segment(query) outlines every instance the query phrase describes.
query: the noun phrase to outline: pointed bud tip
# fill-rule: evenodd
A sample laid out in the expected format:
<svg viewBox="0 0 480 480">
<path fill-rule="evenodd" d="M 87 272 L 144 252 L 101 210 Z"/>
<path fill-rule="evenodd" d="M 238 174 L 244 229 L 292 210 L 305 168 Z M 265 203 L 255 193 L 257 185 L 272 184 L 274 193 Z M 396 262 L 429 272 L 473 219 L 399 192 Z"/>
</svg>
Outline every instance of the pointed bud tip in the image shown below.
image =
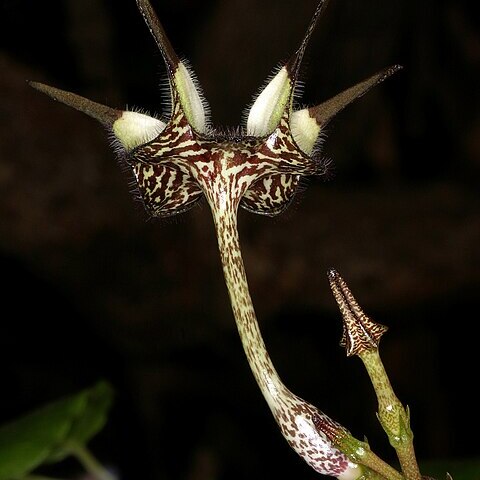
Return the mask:
<svg viewBox="0 0 480 480">
<path fill-rule="evenodd" d="M 403 65 L 397 64 L 395 64 L 390 67 L 389 67 L 388 71 L 392 73 L 392 74 L 397 72 L 398 71 L 403 69 L 404 68 Z"/>
<path fill-rule="evenodd" d="M 327 272 L 328 279 L 331 281 L 335 280 L 339 275 L 338 271 L 334 268 L 329 268 Z"/>
<path fill-rule="evenodd" d="M 46 85 L 39 82 L 34 81 L 30 80 L 26 80 L 27 84 L 31 87 L 35 89 L 44 93 L 47 93 L 49 87 Z"/>
<path fill-rule="evenodd" d="M 403 69 L 403 66 L 398 64 L 395 64 L 385 69 L 382 76 L 381 77 L 378 82 L 379 83 L 386 79 L 392 75 Z"/>
<path fill-rule="evenodd" d="M 345 281 L 333 267 L 328 270 L 328 277 L 332 291 L 343 318 L 343 331 L 340 345 L 346 348 L 347 356 L 359 355 L 365 352 L 377 349 L 381 337 L 387 331 L 387 327 L 377 323 L 370 319 L 363 311 L 354 297 Z"/>
</svg>

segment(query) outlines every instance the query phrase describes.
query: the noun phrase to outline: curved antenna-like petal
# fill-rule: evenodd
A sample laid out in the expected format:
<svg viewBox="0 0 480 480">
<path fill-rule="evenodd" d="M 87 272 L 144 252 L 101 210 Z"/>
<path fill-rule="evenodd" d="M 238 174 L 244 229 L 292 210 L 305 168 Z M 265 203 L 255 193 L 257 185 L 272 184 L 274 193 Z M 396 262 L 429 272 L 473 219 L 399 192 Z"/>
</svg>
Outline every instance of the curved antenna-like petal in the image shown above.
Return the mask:
<svg viewBox="0 0 480 480">
<path fill-rule="evenodd" d="M 286 67 L 292 82 L 294 88 L 298 80 L 301 64 L 310 39 L 320 17 L 325 10 L 329 0 L 320 0 L 319 4 L 318 4 L 302 41 L 299 47 L 295 53 L 286 64 Z"/>
<path fill-rule="evenodd" d="M 292 113 L 291 118 L 291 130 L 294 138 L 300 148 L 307 154 L 311 153 L 323 127 L 337 114 L 354 101 L 361 97 L 374 87 L 402 68 L 400 65 L 395 65 L 381 71 L 378 73 L 338 94 L 332 98 L 316 106 L 299 110 Z"/>
<path fill-rule="evenodd" d="M 398 71 L 402 68 L 400 65 L 394 65 L 383 70 L 378 73 L 340 93 L 323 103 L 319 105 L 309 108 L 309 115 L 315 119 L 319 125 L 324 126 L 338 113 L 351 103 L 365 94 L 374 87 Z"/>
<path fill-rule="evenodd" d="M 122 145 L 125 150 L 129 151 L 154 139 L 166 127 L 165 123 L 153 117 L 137 112 L 114 109 L 85 98 L 79 95 L 37 82 L 28 82 L 32 87 L 51 97 L 51 98 L 86 114 L 98 121 L 113 133 L 114 138 Z"/>
<path fill-rule="evenodd" d="M 53 99 L 84 113 L 100 122 L 100 123 L 106 127 L 111 127 L 116 120 L 122 115 L 122 111 L 106 106 L 85 98 L 79 95 L 50 86 L 37 82 L 29 81 L 29 85 L 39 91 L 49 96 Z"/>
<path fill-rule="evenodd" d="M 163 27 L 148 0 L 137 0 L 137 5 L 157 45 L 161 52 L 167 68 L 170 84 L 172 104 L 172 111 L 175 112 L 175 104 L 179 101 L 189 124 L 197 131 L 201 133 L 206 133 L 208 126 L 208 122 L 207 117 L 208 109 L 197 80 L 191 70 L 185 63 L 179 59 L 172 46 L 167 36 Z"/>
<path fill-rule="evenodd" d="M 164 29 L 150 3 L 148 0 L 137 0 L 137 6 L 145 21 L 151 33 L 154 38 L 163 57 L 170 75 L 173 77 L 180 61 L 167 36 Z"/>
<path fill-rule="evenodd" d="M 272 132 L 277 126 L 287 108 L 291 108 L 296 83 L 297 83 L 301 64 L 307 45 L 316 25 L 317 21 L 329 0 L 321 0 L 317 7 L 308 27 L 303 39 L 299 47 L 295 53 L 285 65 L 268 81 L 266 85 L 259 93 L 249 110 L 247 120 L 247 134 L 255 136 L 263 136 Z"/>
</svg>

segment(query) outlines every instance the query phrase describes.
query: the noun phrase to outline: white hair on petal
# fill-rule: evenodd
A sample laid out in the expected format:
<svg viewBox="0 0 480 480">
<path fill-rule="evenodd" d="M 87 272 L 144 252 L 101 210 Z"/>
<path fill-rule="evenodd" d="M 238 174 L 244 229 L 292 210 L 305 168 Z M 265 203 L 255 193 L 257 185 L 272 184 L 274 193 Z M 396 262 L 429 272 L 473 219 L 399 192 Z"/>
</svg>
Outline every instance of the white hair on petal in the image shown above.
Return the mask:
<svg viewBox="0 0 480 480">
<path fill-rule="evenodd" d="M 178 65 L 177 69 L 174 74 L 174 81 L 177 82 L 177 75 L 186 76 L 187 87 L 194 87 L 192 88 L 188 88 L 187 94 L 190 105 L 181 105 L 185 108 L 191 108 L 191 113 L 194 118 L 188 119 L 194 129 L 195 129 L 200 133 L 206 133 L 211 129 L 210 116 L 210 107 L 204 96 L 200 83 L 190 63 L 187 59 L 182 58 Z M 177 87 L 179 95 L 181 93 L 180 89 Z M 180 71 L 183 67 L 184 71 Z"/>
<path fill-rule="evenodd" d="M 249 127 L 250 114 L 260 96 L 262 95 L 282 69 L 287 67 L 285 63 L 281 63 L 274 69 L 272 73 L 258 90 L 251 102 L 244 110 L 242 117 L 242 124 L 247 132 L 248 135 L 257 135 L 254 128 Z M 292 110 L 297 109 L 297 105 L 304 92 L 305 86 L 305 82 L 297 77 L 293 83 L 289 73 L 285 70 L 287 76 L 287 80 L 290 84 L 290 90 L 288 94 L 289 96 L 287 102 L 290 104 L 285 104 L 285 108 Z M 263 132 L 264 135 L 272 132 Z"/>
<path fill-rule="evenodd" d="M 295 110 L 299 109 L 300 104 L 300 100 L 302 97 L 305 90 L 305 81 L 301 79 L 297 78 L 293 86 L 293 92 L 292 109 Z"/>
<path fill-rule="evenodd" d="M 244 112 L 243 121 L 248 135 L 259 136 L 263 136 L 268 134 L 276 127 L 270 128 L 266 125 L 271 118 L 278 103 L 273 103 L 266 108 L 267 104 L 273 100 L 265 96 L 268 91 L 276 88 L 279 91 L 274 93 L 280 94 L 282 88 L 285 88 L 290 80 L 285 64 L 280 64 L 267 79 L 263 85 L 254 96 L 252 101 Z M 283 80 L 283 84 L 275 84 L 276 79 Z M 285 74 L 285 78 L 281 79 L 278 75 Z M 270 115 L 264 115 L 269 110 Z M 264 98 L 261 100 L 262 94 Z M 260 117 L 255 119 L 255 116 Z"/>
<path fill-rule="evenodd" d="M 322 153 L 323 145 L 328 135 L 327 127 L 325 126 L 321 126 L 318 136 L 313 148 L 312 155 L 313 156 L 317 156 L 321 154 Z M 333 162 L 333 160 L 329 160 L 329 163 Z"/>
<path fill-rule="evenodd" d="M 258 97 L 270 82 L 286 64 L 282 63 L 275 66 L 273 70 L 267 78 L 254 94 L 251 101 L 246 105 L 242 112 L 241 118 L 241 122 L 240 126 L 247 132 L 247 126 L 249 113 L 255 102 Z"/>
<path fill-rule="evenodd" d="M 119 154 L 118 150 L 130 151 L 139 146 L 148 143 L 159 135 L 167 124 L 154 116 L 142 112 L 145 110 L 134 108 L 136 109 L 124 110 L 119 118 L 112 123 L 110 139 L 113 139 L 113 147 Z"/>
<path fill-rule="evenodd" d="M 170 119 L 172 112 L 172 87 L 169 75 L 165 71 L 160 76 L 159 84 L 159 88 L 161 97 L 162 113 L 161 119 Z"/>
<path fill-rule="evenodd" d="M 290 119 L 291 132 L 294 139 L 299 148 L 306 154 L 311 155 L 320 133 L 321 127 L 318 123 L 315 118 L 310 116 L 308 108 L 307 108 L 293 112 Z"/>
</svg>

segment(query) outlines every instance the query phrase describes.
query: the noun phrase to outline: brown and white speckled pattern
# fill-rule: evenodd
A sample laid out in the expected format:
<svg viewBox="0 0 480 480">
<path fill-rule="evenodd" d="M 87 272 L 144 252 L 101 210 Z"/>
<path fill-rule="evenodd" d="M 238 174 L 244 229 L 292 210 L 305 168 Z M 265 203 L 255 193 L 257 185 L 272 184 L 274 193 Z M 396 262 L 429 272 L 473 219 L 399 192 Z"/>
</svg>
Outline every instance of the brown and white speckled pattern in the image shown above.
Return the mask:
<svg viewBox="0 0 480 480">
<path fill-rule="evenodd" d="M 347 356 L 357 355 L 377 349 L 382 336 L 389 328 L 373 321 L 364 313 L 344 280 L 336 270 L 332 269 L 328 273 L 329 280 L 331 288 L 343 318 L 343 331 L 340 345 L 346 347 Z"/>
<path fill-rule="evenodd" d="M 203 194 L 210 206 L 214 219 L 222 265 L 235 319 L 247 359 L 256 380 L 284 436 L 292 448 L 317 472 L 346 479 L 357 478 L 361 470 L 333 445 L 330 438 L 317 426 L 328 424 L 330 429 L 342 431 L 342 427 L 316 408 L 290 392 L 281 381 L 271 361 L 261 335 L 249 291 L 242 258 L 237 226 L 237 212 L 239 205 L 256 213 L 274 215 L 282 211 L 292 200 L 301 176 L 324 173 L 324 164 L 302 152 L 293 139 L 290 126 L 291 101 L 287 105 L 274 130 L 261 138 L 239 134 L 223 135 L 216 132 L 200 132 L 191 126 L 177 91 L 172 87 L 172 116 L 164 131 L 152 141 L 134 150 L 126 161 L 133 169 L 137 182 L 139 195 L 148 211 L 154 216 L 170 216 L 191 207 Z M 163 29 L 156 38 L 163 37 Z M 173 57 L 168 45 L 169 54 L 164 56 Z M 176 76 L 173 69 L 171 77 Z"/>
<path fill-rule="evenodd" d="M 322 127 L 339 111 L 397 69 L 390 69 L 350 89 L 319 106 L 297 112 L 293 112 L 293 96 L 297 86 L 299 69 L 306 46 L 327 0 L 320 0 L 300 46 L 258 96 L 250 110 L 245 131 L 226 133 L 213 130 L 209 124 L 208 109 L 194 76 L 173 50 L 164 30 L 148 0 L 135 0 L 164 58 L 170 82 L 171 102 L 171 116 L 167 123 L 145 116 L 128 115 L 73 94 L 40 84 L 32 84 L 35 88 L 93 117 L 110 129 L 123 159 L 134 175 L 136 194 L 152 217 L 165 217 L 181 213 L 194 205 L 200 198 L 205 197 L 212 211 L 225 278 L 237 326 L 248 361 L 257 382 L 284 436 L 295 451 L 318 472 L 347 480 L 355 480 L 362 475 L 361 469 L 333 446 L 335 436 L 346 430 L 316 408 L 295 395 L 284 386 L 274 368 L 262 339 L 249 292 L 237 230 L 237 211 L 240 206 L 255 213 L 273 216 L 283 211 L 293 199 L 302 177 L 324 174 L 326 165 L 314 152 Z"/>
<path fill-rule="evenodd" d="M 344 429 L 316 408 L 290 392 L 281 381 L 270 359 L 261 335 L 250 296 L 244 267 L 241 254 L 236 222 L 236 213 L 233 202 L 222 203 L 222 193 L 229 191 L 225 187 L 224 179 L 220 177 L 215 183 L 214 189 L 217 193 L 212 206 L 223 268 L 233 310 L 242 342 L 250 367 L 259 386 L 284 436 L 292 448 L 317 472 L 338 477 L 349 478 L 350 472 L 359 473 L 354 464 L 350 463 L 345 455 L 335 448 L 330 440 L 316 425 L 319 417 L 340 430 Z"/>
<path fill-rule="evenodd" d="M 288 127 L 288 116 L 284 115 L 277 129 L 266 138 L 242 137 L 226 137 L 220 141 L 197 133 L 191 128 L 177 103 L 170 123 L 158 138 L 133 152 L 130 161 L 136 174 L 140 192 L 147 208 L 154 215 L 164 215 L 189 206 L 203 193 L 211 208 L 217 233 L 220 255 L 234 315 L 247 358 L 255 378 L 285 438 L 296 452 L 317 472 L 343 478 L 355 477 L 359 470 L 332 443 L 328 437 L 317 427 L 319 418 L 342 429 L 342 427 L 327 417 L 316 408 L 290 392 L 281 381 L 270 359 L 261 335 L 249 292 L 240 246 L 237 228 L 237 211 L 246 193 L 259 183 L 264 190 L 258 189 L 254 192 L 262 196 L 262 207 L 280 208 L 282 204 L 291 200 L 284 192 L 282 182 L 290 186 L 286 178 L 307 173 L 315 173 L 319 165 L 299 151 L 292 139 Z"/>
<path fill-rule="evenodd" d="M 171 120 L 156 139 L 134 150 L 126 160 L 133 170 L 137 182 L 139 198 L 143 201 L 146 209 L 152 216 L 161 217 L 175 215 L 193 206 L 203 193 L 208 197 L 209 179 L 216 176 L 223 169 L 228 168 L 230 174 L 242 172 L 237 179 L 241 193 L 238 199 L 239 205 L 250 211 L 266 215 L 276 215 L 287 207 L 295 195 L 301 175 L 316 175 L 324 173 L 325 165 L 317 159 L 313 159 L 305 155 L 296 145 L 289 131 L 288 115 L 283 117 L 277 129 L 269 135 L 263 138 L 213 132 L 209 134 L 200 134 L 191 127 L 182 111 L 180 102 L 174 102 L 174 108 Z"/>
</svg>

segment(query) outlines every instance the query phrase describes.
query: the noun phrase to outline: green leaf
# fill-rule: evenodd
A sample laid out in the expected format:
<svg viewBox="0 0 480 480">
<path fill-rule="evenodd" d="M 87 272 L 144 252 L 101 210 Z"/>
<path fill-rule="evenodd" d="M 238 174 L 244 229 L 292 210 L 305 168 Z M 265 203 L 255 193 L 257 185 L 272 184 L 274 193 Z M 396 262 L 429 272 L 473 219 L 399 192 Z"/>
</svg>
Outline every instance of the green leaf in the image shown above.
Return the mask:
<svg viewBox="0 0 480 480">
<path fill-rule="evenodd" d="M 45 461 L 54 446 L 60 444 L 68 434 L 71 428 L 72 419 L 78 416 L 83 407 L 83 401 L 78 396 L 52 403 L 0 428 L 0 480 L 7 480 L 11 478 L 20 477 L 29 472 Z"/>
<path fill-rule="evenodd" d="M 69 442 L 84 444 L 104 426 L 112 398 L 112 388 L 104 382 L 99 382 L 94 387 L 44 406 L 20 418 L 0 427 L 0 480 L 10 480 L 14 478 L 21 478 L 46 461 L 57 461 L 69 454 L 68 447 Z"/>
<path fill-rule="evenodd" d="M 75 422 L 69 435 L 69 441 L 73 441 L 82 445 L 86 443 L 103 428 L 108 418 L 108 413 L 113 401 L 113 390 L 110 384 L 106 382 L 99 382 L 92 388 L 86 392 L 88 402 L 83 413 Z"/>
<path fill-rule="evenodd" d="M 103 428 L 108 418 L 108 412 L 111 406 L 113 398 L 113 389 L 107 382 L 98 382 L 94 387 L 79 394 L 84 402 L 84 407 L 78 416 L 73 419 L 70 430 L 63 443 L 51 452 L 47 460 L 49 462 L 55 462 L 60 460 L 67 456 L 71 453 L 71 447 L 78 445 L 84 445 Z"/>
</svg>

